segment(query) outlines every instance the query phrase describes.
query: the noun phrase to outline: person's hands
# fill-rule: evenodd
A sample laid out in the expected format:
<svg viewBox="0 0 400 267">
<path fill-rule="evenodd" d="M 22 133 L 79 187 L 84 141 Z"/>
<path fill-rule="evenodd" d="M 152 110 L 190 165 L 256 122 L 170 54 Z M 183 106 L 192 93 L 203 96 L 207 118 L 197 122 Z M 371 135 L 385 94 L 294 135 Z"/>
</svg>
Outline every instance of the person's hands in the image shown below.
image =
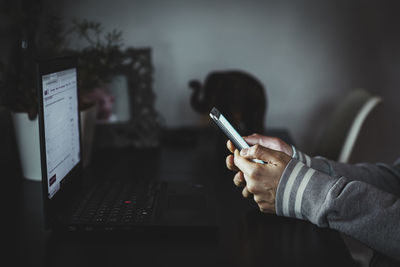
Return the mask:
<svg viewBox="0 0 400 267">
<path fill-rule="evenodd" d="M 278 185 L 282 174 L 291 157 L 288 155 L 280 151 L 276 151 L 256 144 L 248 149 L 243 149 L 240 154 L 238 150 L 233 148 L 233 144 L 228 141 L 227 145 L 230 150 L 234 149 L 234 155 L 229 155 L 226 159 L 226 164 L 229 170 L 237 171 L 234 177 L 234 184 L 239 187 L 244 187 L 242 194 L 244 197 L 248 197 L 252 193 L 254 197 L 254 201 L 258 204 L 260 211 L 265 212 L 275 212 L 275 197 Z M 250 160 L 256 158 L 262 160 L 267 164 L 262 164 L 256 163 Z"/>
<path fill-rule="evenodd" d="M 258 144 L 268 148 L 286 153 L 287 155 L 291 157 L 293 153 L 291 146 L 287 144 L 279 138 L 275 137 L 270 137 L 261 135 L 256 133 L 249 136 L 243 137 L 249 145 L 254 145 Z M 247 189 L 243 175 L 243 173 L 239 172 L 235 175 L 233 180 L 235 185 L 239 187 L 244 187 L 242 192 L 243 196 L 248 197 L 249 193 Z M 233 159 L 233 155 L 229 155 L 226 160 L 226 164 L 229 169 L 235 171 L 239 171 L 234 164 Z M 235 147 L 229 139 L 227 143 L 227 147 L 231 153 L 234 153 Z"/>
</svg>

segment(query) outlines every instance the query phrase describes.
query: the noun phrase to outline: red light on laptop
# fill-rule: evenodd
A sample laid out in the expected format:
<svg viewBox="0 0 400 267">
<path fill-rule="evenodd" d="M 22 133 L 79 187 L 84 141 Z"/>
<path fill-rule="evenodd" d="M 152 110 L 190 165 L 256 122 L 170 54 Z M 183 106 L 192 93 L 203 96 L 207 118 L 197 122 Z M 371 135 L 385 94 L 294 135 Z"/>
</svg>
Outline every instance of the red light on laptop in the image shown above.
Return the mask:
<svg viewBox="0 0 400 267">
<path fill-rule="evenodd" d="M 123 202 L 126 204 L 131 204 L 133 202 L 131 201 L 127 200 Z"/>
</svg>

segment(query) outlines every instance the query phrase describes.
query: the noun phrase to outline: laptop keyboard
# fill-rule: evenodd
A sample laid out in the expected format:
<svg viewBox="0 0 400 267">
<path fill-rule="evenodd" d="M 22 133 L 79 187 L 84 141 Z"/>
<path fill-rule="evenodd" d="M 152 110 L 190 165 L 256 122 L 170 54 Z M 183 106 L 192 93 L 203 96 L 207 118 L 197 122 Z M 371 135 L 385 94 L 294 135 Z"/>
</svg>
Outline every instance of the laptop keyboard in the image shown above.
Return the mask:
<svg viewBox="0 0 400 267">
<path fill-rule="evenodd" d="M 73 224 L 101 224 L 110 225 L 137 224 L 148 223 L 154 215 L 156 200 L 161 188 L 161 183 L 157 182 L 146 184 L 138 184 L 118 182 L 104 182 L 95 186 L 83 200 L 80 204 L 76 206 L 73 212 L 72 221 Z"/>
</svg>

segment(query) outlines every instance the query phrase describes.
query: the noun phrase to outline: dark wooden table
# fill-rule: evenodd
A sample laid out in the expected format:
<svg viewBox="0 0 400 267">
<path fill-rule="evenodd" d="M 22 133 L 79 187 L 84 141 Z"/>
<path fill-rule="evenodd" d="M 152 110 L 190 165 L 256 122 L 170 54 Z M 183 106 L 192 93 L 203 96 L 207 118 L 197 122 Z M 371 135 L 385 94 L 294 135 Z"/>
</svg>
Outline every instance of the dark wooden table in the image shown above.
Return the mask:
<svg viewBox="0 0 400 267">
<path fill-rule="evenodd" d="M 3 178 L 4 183 L 3 191 L 7 206 L 5 218 L 10 219 L 10 223 L 4 229 L 6 238 L 2 239 L 9 253 L 3 262 L 9 257 L 17 266 L 174 266 L 352 266 L 353 262 L 338 232 L 327 229 L 320 229 L 308 222 L 260 213 L 252 199 L 243 199 L 240 191 L 232 183 L 233 174 L 225 169 L 224 156 L 227 152 L 224 147 L 220 149 L 216 131 L 192 131 L 187 129 L 172 132 L 163 139 L 163 144 L 160 148 L 147 150 L 123 149 L 112 149 L 95 151 L 91 167 L 94 175 L 107 175 L 111 178 L 119 175 L 136 177 L 140 175 L 149 175 L 157 179 L 171 181 L 190 181 L 204 184 L 212 189 L 216 199 L 216 208 L 218 215 L 219 234 L 216 242 L 174 242 L 138 241 L 133 239 L 115 240 L 67 239 L 44 229 L 43 224 L 41 200 L 42 196 L 40 183 L 21 179 L 18 164 L 8 164 L 7 176 Z M 279 136 L 290 142 L 287 132 L 283 130 L 271 130 L 270 134 Z"/>
</svg>

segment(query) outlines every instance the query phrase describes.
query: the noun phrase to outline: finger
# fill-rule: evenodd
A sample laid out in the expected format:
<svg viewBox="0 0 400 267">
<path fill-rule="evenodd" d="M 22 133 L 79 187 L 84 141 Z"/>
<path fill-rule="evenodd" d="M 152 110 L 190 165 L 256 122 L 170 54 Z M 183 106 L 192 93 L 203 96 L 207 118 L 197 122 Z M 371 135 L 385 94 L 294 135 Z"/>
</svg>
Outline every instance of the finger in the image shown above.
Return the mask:
<svg viewBox="0 0 400 267">
<path fill-rule="evenodd" d="M 243 137 L 246 142 L 250 145 L 260 144 L 261 140 L 262 139 L 260 135 L 256 133 L 253 134 L 248 136 L 245 136 Z"/>
<path fill-rule="evenodd" d="M 257 134 L 253 134 L 244 138 L 245 140 L 250 146 L 258 144 L 263 146 L 266 147 L 276 150 L 279 148 L 279 139 L 275 137 L 264 136 Z"/>
<path fill-rule="evenodd" d="M 276 205 L 266 202 L 260 202 L 262 203 L 258 204 L 259 210 L 264 213 L 276 213 L 275 206 Z"/>
<path fill-rule="evenodd" d="M 258 134 L 254 134 L 252 135 L 244 138 L 247 143 L 251 146 L 257 144 L 269 148 L 273 150 L 284 152 L 286 154 L 291 157 L 293 153 L 292 147 L 280 139 L 276 137 L 263 136 Z"/>
<path fill-rule="evenodd" d="M 228 140 L 226 144 L 227 147 L 232 154 L 236 148 L 230 140 Z"/>
<path fill-rule="evenodd" d="M 233 155 L 228 155 L 226 158 L 226 165 L 229 170 L 234 171 L 239 171 L 239 169 L 235 166 L 234 162 L 234 158 Z"/>
<path fill-rule="evenodd" d="M 246 198 L 249 197 L 250 194 L 247 188 L 248 187 L 244 187 L 244 189 L 242 191 L 242 196 Z"/>
<path fill-rule="evenodd" d="M 254 194 L 253 197 L 254 201 L 259 205 L 264 202 L 266 201 L 264 200 L 263 200 L 259 194 Z"/>
<path fill-rule="evenodd" d="M 275 155 L 276 151 L 266 147 L 256 144 L 258 145 L 254 145 L 247 149 L 243 149 L 240 153 L 241 156 L 247 159 L 257 159 L 261 160 L 265 162 L 269 162 L 275 158 Z M 241 168 L 236 163 L 235 163 L 237 167 Z"/>
<path fill-rule="evenodd" d="M 255 172 L 255 171 L 258 167 L 259 164 L 252 161 L 243 157 L 239 154 L 238 150 L 235 150 L 234 155 L 234 163 L 237 168 L 243 172 L 245 179 L 248 179 L 245 177 L 252 177 L 252 176 Z"/>
<path fill-rule="evenodd" d="M 242 171 L 241 173 L 240 171 L 236 173 L 233 179 L 234 184 L 238 187 L 242 187 L 246 186 L 246 184 Z"/>
</svg>

